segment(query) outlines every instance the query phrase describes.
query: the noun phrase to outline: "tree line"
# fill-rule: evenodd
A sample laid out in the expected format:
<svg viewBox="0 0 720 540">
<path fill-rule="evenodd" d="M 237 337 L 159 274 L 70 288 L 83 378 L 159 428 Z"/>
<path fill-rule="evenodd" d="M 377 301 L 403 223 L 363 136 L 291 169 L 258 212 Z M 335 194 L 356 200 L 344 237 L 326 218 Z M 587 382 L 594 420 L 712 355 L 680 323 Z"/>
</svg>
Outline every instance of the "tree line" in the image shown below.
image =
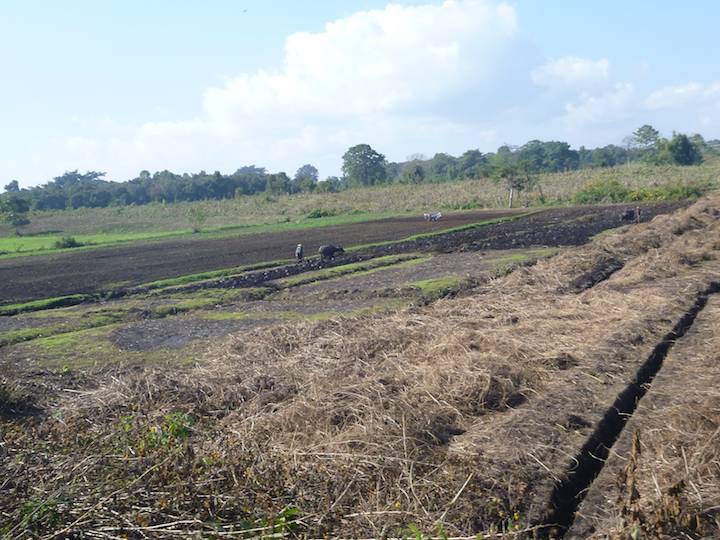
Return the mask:
<svg viewBox="0 0 720 540">
<path fill-rule="evenodd" d="M 521 146 L 502 145 L 496 152 L 484 153 L 472 148 L 458 157 L 441 152 L 430 158 L 420 155 L 412 155 L 404 162 L 388 162 L 385 156 L 366 144 L 354 145 L 343 154 L 342 177 L 331 176 L 320 182 L 317 168 L 310 164 L 302 165 L 292 178 L 284 172 L 270 173 L 264 168 L 252 165 L 239 168 L 231 174 L 201 172 L 177 174 L 167 170 L 152 173 L 143 170 L 136 178 L 123 182 L 107 181 L 103 172 L 89 171 L 81 174 L 78 170 L 66 172 L 43 185 L 27 189 L 20 189 L 18 180 L 10 180 L 0 198 L 0 209 L 5 221 L 20 225 L 28 210 L 57 210 L 166 202 L 224 199 L 261 193 L 276 194 L 291 194 L 305 192 L 335 192 L 346 188 L 398 183 L 412 184 L 433 183 L 488 177 L 506 182 L 511 191 L 525 189 L 538 173 L 568 171 L 592 167 L 610 167 L 631 162 L 689 165 L 700 163 L 706 155 L 718 152 L 720 141 L 705 141 L 702 136 L 674 133 L 670 139 L 663 138 L 656 129 L 645 124 L 624 140 L 623 146 L 612 145 L 591 149 L 583 147 L 574 150 L 567 142 L 533 140 Z"/>
</svg>

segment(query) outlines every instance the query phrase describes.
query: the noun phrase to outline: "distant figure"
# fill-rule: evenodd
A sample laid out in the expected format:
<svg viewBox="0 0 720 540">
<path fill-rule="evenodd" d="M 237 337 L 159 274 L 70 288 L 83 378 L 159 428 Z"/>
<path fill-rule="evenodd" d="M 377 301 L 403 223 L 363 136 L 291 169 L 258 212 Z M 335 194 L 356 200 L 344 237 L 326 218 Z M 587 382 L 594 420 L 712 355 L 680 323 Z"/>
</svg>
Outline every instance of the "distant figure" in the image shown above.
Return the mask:
<svg viewBox="0 0 720 540">
<path fill-rule="evenodd" d="M 304 256 L 303 252 L 303 248 L 302 244 L 297 244 L 297 246 L 295 252 L 295 256 L 297 261 L 300 262 L 302 261 Z"/>
<path fill-rule="evenodd" d="M 430 213 L 425 213 L 424 212 L 423 217 L 425 221 L 429 221 L 430 219 Z"/>
<path fill-rule="evenodd" d="M 344 249 L 340 246 L 328 245 L 322 245 L 318 251 L 323 261 L 328 260 L 332 260 L 337 253 L 344 253 Z"/>
<path fill-rule="evenodd" d="M 639 206 L 634 209 L 630 208 L 630 209 L 625 210 L 621 216 L 621 220 L 627 222 L 639 222 Z"/>
<path fill-rule="evenodd" d="M 640 223 L 641 221 L 641 209 L 639 205 L 637 205 L 635 211 L 635 219 L 636 223 Z"/>
</svg>

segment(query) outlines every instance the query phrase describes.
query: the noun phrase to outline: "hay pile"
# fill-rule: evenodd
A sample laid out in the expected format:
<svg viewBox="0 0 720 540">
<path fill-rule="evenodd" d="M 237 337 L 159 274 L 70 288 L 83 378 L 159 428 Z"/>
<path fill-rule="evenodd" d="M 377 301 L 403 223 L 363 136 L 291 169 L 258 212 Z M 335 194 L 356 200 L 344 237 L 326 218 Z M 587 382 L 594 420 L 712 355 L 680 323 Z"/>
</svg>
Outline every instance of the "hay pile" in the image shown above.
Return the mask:
<svg viewBox="0 0 720 540">
<path fill-rule="evenodd" d="M 678 213 L 622 230 L 482 286 L 465 296 L 391 314 L 312 323 L 294 323 L 236 336 L 187 372 L 151 368 L 104 378 L 97 390 L 61 402 L 46 419 L 4 422 L 0 511 L 12 535 L 80 531 L 88 535 L 169 537 L 177 534 L 226 535 L 282 533 L 291 535 L 374 537 L 403 535 L 415 527 L 426 532 L 465 536 L 480 532 L 529 531 L 548 500 L 546 495 L 598 418 L 632 376 L 645 355 L 710 282 L 719 278 L 720 197 L 714 196 Z M 606 271 L 608 259 L 615 261 L 613 273 Z"/>
</svg>

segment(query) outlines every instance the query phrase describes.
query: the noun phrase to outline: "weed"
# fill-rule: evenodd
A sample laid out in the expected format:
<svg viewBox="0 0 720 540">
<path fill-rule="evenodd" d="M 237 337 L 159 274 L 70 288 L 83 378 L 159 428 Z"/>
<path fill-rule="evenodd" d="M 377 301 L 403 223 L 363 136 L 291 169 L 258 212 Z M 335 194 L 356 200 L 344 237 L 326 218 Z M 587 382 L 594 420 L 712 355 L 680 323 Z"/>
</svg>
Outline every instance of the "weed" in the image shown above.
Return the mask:
<svg viewBox="0 0 720 540">
<path fill-rule="evenodd" d="M 75 237 L 71 236 L 65 236 L 58 240 L 54 243 L 53 247 L 57 249 L 75 248 L 84 246 L 85 244 L 78 241 Z"/>
<path fill-rule="evenodd" d="M 315 208 L 310 212 L 306 216 L 306 218 L 311 219 L 316 219 L 326 217 L 336 216 L 338 212 L 336 210 L 326 209 Z"/>
<path fill-rule="evenodd" d="M 429 302 L 449 295 L 458 291 L 465 282 L 456 276 L 447 276 L 447 277 L 432 279 L 418 281 L 411 284 L 412 287 L 417 288 L 420 292 L 421 296 L 424 301 Z"/>
</svg>

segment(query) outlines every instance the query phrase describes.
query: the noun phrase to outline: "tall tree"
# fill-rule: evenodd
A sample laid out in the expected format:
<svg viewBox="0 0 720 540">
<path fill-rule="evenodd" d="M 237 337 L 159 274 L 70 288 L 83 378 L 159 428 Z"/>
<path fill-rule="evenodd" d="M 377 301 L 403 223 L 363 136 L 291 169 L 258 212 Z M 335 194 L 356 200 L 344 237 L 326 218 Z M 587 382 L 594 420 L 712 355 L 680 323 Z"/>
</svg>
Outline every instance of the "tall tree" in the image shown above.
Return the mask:
<svg viewBox="0 0 720 540">
<path fill-rule="evenodd" d="M 405 166 L 402 173 L 401 180 L 402 183 L 413 184 L 419 184 L 424 182 L 426 175 L 424 167 L 420 161 L 412 161 Z"/>
<path fill-rule="evenodd" d="M 292 182 L 293 191 L 310 192 L 316 190 L 318 179 L 318 169 L 314 166 L 310 164 L 305 164 L 297 170 Z"/>
<path fill-rule="evenodd" d="M 359 144 L 348 149 L 343 156 L 343 161 L 342 170 L 348 181 L 352 185 L 369 186 L 383 183 L 386 179 L 387 175 L 385 167 L 385 156 L 377 152 L 366 144 Z"/>
<path fill-rule="evenodd" d="M 30 223 L 27 214 L 30 208 L 28 201 L 21 196 L 13 193 L 11 196 L 0 199 L 0 221 L 3 221 L 15 227 L 17 236 L 21 234 L 20 229 L 21 227 Z"/>
<path fill-rule="evenodd" d="M 674 134 L 672 139 L 668 142 L 668 150 L 674 163 L 681 165 L 694 165 L 702 162 L 702 156 L 700 150 L 686 134 Z"/>
<path fill-rule="evenodd" d="M 647 123 L 636 130 L 632 135 L 632 140 L 635 146 L 643 150 L 651 148 L 657 145 L 660 139 L 660 132 Z"/>
<path fill-rule="evenodd" d="M 296 181 L 305 178 L 310 178 L 315 181 L 317 181 L 319 177 L 318 173 L 318 169 L 314 166 L 310 164 L 305 164 L 298 169 L 295 175 L 294 180 Z"/>
<path fill-rule="evenodd" d="M 9 193 L 16 193 L 20 191 L 19 184 L 18 180 L 13 180 L 4 186 L 5 191 Z"/>
</svg>

